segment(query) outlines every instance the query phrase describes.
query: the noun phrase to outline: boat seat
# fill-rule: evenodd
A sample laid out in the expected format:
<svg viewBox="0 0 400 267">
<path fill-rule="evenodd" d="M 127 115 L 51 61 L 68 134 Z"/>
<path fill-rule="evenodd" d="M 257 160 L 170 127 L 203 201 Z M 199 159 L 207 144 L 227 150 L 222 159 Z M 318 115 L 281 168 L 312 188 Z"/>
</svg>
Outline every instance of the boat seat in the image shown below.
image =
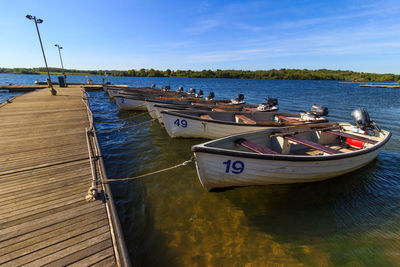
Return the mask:
<svg viewBox="0 0 400 267">
<path fill-rule="evenodd" d="M 306 140 L 293 136 L 284 136 L 282 137 L 290 141 L 310 147 L 317 150 L 322 151 L 329 154 L 338 154 L 342 153 L 341 151 L 330 148 L 313 142 L 308 140 Z"/>
<path fill-rule="evenodd" d="M 199 116 L 201 117 L 199 118 L 204 119 L 212 120 L 214 119 L 210 116 L 206 114 L 204 114 Z"/>
<path fill-rule="evenodd" d="M 262 154 L 280 154 L 276 152 L 267 147 L 259 145 L 243 138 L 238 138 L 240 139 L 235 140 L 235 144 L 236 143 L 254 152 L 256 152 Z"/>
<path fill-rule="evenodd" d="M 226 110 L 219 108 L 213 108 L 212 111 L 224 112 Z"/>
<path fill-rule="evenodd" d="M 249 118 L 244 115 L 235 115 L 235 118 L 237 122 L 240 122 L 241 121 L 246 124 L 256 124 L 256 121 L 253 120 Z"/>
<path fill-rule="evenodd" d="M 325 132 L 330 134 L 339 136 L 353 139 L 364 142 L 372 144 L 376 144 L 378 141 L 370 139 L 369 139 L 365 137 L 360 136 L 347 133 L 340 132 L 340 131 L 327 130 L 323 132 Z"/>
<path fill-rule="evenodd" d="M 299 122 L 296 120 L 294 120 L 282 115 L 276 115 L 276 117 L 280 120 L 287 122 Z"/>
</svg>

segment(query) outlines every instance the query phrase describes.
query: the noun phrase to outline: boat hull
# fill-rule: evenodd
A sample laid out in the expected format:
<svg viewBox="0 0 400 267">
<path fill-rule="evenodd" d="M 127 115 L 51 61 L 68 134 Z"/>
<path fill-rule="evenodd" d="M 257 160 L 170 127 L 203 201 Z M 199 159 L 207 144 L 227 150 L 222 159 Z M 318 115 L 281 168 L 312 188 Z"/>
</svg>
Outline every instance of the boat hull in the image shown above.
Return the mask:
<svg viewBox="0 0 400 267">
<path fill-rule="evenodd" d="M 310 160 L 306 161 L 292 160 L 271 160 L 252 158 L 247 158 L 201 152 L 195 152 L 197 173 L 202 186 L 208 191 L 215 188 L 232 187 L 255 185 L 282 184 L 303 183 L 321 181 L 342 175 L 358 169 L 366 165 L 375 159 L 383 147 L 376 150 L 349 158 L 345 158 L 326 160 Z M 228 167 L 228 163 L 233 166 Z"/>
<path fill-rule="evenodd" d="M 115 97 L 115 101 L 118 106 L 120 110 L 124 110 L 141 111 L 147 111 L 146 103 L 145 100 L 129 98 L 119 97 Z"/>
<path fill-rule="evenodd" d="M 214 122 L 210 120 L 199 120 L 176 116 L 171 114 L 163 113 L 161 112 L 164 126 L 170 137 L 175 138 L 202 138 L 213 139 L 234 134 L 242 133 L 257 130 L 266 129 L 271 127 L 241 124 Z"/>
<path fill-rule="evenodd" d="M 156 107 L 153 106 L 158 105 L 160 105 L 160 103 L 154 102 L 146 101 L 146 107 L 149 114 L 153 119 L 157 119 L 158 118 L 157 116 L 157 112 Z"/>
</svg>

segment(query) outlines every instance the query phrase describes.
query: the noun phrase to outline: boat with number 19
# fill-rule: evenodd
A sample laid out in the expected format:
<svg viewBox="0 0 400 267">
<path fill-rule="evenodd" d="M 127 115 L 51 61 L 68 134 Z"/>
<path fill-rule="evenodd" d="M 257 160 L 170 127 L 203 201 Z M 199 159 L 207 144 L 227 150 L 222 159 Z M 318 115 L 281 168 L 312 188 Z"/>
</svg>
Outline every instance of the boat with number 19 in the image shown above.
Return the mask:
<svg viewBox="0 0 400 267">
<path fill-rule="evenodd" d="M 381 150 L 391 137 L 391 132 L 381 130 L 372 123 L 354 126 L 349 123 L 342 122 L 338 123 L 327 123 L 287 127 L 275 128 L 232 135 L 191 147 L 196 159 L 196 166 L 200 182 L 207 191 L 217 188 L 257 185 L 301 183 L 319 181 L 342 175 L 361 168 L 375 159 Z"/>
</svg>

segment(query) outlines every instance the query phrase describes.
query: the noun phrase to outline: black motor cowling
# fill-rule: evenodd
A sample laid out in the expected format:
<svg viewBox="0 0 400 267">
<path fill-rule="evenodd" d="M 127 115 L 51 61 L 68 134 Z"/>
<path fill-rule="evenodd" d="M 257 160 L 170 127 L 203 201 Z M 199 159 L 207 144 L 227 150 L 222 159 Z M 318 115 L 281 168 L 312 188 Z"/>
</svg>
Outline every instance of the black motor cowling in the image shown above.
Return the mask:
<svg viewBox="0 0 400 267">
<path fill-rule="evenodd" d="M 168 85 L 166 85 L 166 87 L 165 85 L 163 89 L 166 91 L 170 90 L 170 86 Z"/>
<path fill-rule="evenodd" d="M 270 107 L 278 105 L 278 99 L 274 98 L 270 98 L 269 96 L 266 100 L 266 105 Z"/>
<path fill-rule="evenodd" d="M 310 109 L 310 114 L 311 114 L 318 117 L 321 116 L 327 116 L 328 114 L 328 108 L 326 107 L 314 104 L 313 104 Z"/>
<path fill-rule="evenodd" d="M 152 83 L 151 88 L 155 88 L 156 86 L 157 85 L 153 84 Z"/>
<path fill-rule="evenodd" d="M 244 94 L 241 94 L 239 93 L 236 98 L 235 100 L 238 102 L 242 102 L 244 99 Z"/>
<path fill-rule="evenodd" d="M 195 96 L 198 97 L 203 97 L 204 95 L 203 91 L 201 90 L 199 90 L 197 95 Z"/>
<path fill-rule="evenodd" d="M 210 100 L 214 99 L 215 95 L 214 92 L 210 92 L 207 98 L 209 100 Z"/>
<path fill-rule="evenodd" d="M 195 94 L 196 90 L 194 88 L 190 88 L 188 91 L 188 94 Z"/>
<path fill-rule="evenodd" d="M 353 110 L 351 114 L 352 118 L 356 125 L 362 129 L 364 129 L 368 127 L 371 127 L 372 121 L 371 121 L 368 113 L 365 109 L 359 108 L 360 109 Z"/>
<path fill-rule="evenodd" d="M 182 86 L 179 86 L 177 90 L 175 91 L 180 93 L 183 92 L 183 90 L 184 90 Z"/>
</svg>

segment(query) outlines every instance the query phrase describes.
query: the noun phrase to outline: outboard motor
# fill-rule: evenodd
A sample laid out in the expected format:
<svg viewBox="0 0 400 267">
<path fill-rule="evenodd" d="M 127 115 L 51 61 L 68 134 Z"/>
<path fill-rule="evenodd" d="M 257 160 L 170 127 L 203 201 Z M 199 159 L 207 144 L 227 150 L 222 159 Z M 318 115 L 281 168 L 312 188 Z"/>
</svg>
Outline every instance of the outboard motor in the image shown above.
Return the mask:
<svg viewBox="0 0 400 267">
<path fill-rule="evenodd" d="M 327 116 L 328 114 L 328 108 L 326 107 L 314 104 L 313 104 L 310 109 L 310 111 L 309 113 L 317 117 L 323 116 Z"/>
<path fill-rule="evenodd" d="M 278 99 L 274 98 L 272 98 L 268 97 L 266 100 L 266 104 L 268 107 L 277 106 L 278 104 Z"/>
<path fill-rule="evenodd" d="M 151 88 L 155 88 L 156 86 L 157 85 L 153 84 L 152 83 Z"/>
<path fill-rule="evenodd" d="M 207 98 L 205 99 L 208 100 L 213 100 L 215 96 L 214 92 L 210 92 Z"/>
<path fill-rule="evenodd" d="M 370 135 L 375 135 L 379 133 L 381 131 L 374 121 L 371 120 L 368 113 L 365 109 L 359 108 L 360 109 L 353 110 L 351 114 L 351 115 L 356 126 L 353 130 L 355 132 Z"/>
<path fill-rule="evenodd" d="M 183 93 L 183 89 L 184 90 L 182 86 L 179 86 L 177 90 L 176 91 L 176 92 L 181 93 Z"/>
<path fill-rule="evenodd" d="M 196 93 L 196 97 L 200 98 L 204 96 L 204 94 L 202 90 L 199 90 L 197 95 Z"/>
<path fill-rule="evenodd" d="M 166 87 L 165 85 L 163 89 L 166 91 L 170 90 L 170 86 L 168 85 L 166 85 Z"/>
<path fill-rule="evenodd" d="M 239 93 L 236 98 L 231 100 L 231 103 L 234 104 L 242 104 L 244 103 L 243 99 L 244 101 L 244 95 Z"/>
<path fill-rule="evenodd" d="M 187 93 L 190 94 L 195 94 L 196 90 L 194 88 L 190 88 Z"/>
<path fill-rule="evenodd" d="M 239 93 L 236 98 L 235 100 L 238 102 L 242 102 L 244 99 L 244 95 Z"/>
<path fill-rule="evenodd" d="M 353 119 L 353 120 L 358 127 L 364 130 L 369 127 L 371 127 L 372 122 L 370 119 L 368 112 L 364 109 L 357 109 L 353 111 L 352 111 L 351 115 Z"/>
</svg>

